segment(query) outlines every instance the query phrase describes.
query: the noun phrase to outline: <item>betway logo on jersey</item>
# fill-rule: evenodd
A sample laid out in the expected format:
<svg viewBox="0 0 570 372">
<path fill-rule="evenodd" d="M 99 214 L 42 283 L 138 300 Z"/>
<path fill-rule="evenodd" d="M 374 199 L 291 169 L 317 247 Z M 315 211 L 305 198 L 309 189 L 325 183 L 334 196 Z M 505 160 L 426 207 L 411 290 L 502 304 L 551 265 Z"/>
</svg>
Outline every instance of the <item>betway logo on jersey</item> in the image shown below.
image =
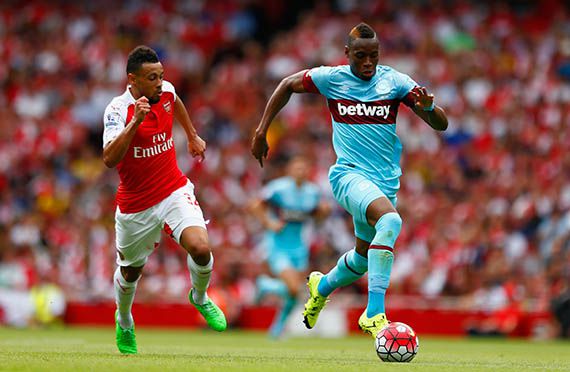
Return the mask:
<svg viewBox="0 0 570 372">
<path fill-rule="evenodd" d="M 372 116 L 382 117 L 385 121 L 390 113 L 390 105 L 376 106 L 370 106 L 364 103 L 359 103 L 355 105 L 344 105 L 338 101 L 337 106 L 339 115 L 343 116 L 350 115 L 356 115 L 363 116 L 361 115 Z"/>
<path fill-rule="evenodd" d="M 399 100 L 382 100 L 366 102 L 347 100 L 340 100 L 328 99 L 329 109 L 334 120 L 339 123 L 352 124 L 394 124 L 396 119 L 399 104 Z"/>
<path fill-rule="evenodd" d="M 174 144 L 172 137 L 166 140 L 166 133 L 160 133 L 153 136 L 153 142 L 155 145 L 148 147 L 133 147 L 134 155 L 133 153 L 134 158 L 146 158 L 158 155 L 167 151 L 173 148 Z"/>
</svg>

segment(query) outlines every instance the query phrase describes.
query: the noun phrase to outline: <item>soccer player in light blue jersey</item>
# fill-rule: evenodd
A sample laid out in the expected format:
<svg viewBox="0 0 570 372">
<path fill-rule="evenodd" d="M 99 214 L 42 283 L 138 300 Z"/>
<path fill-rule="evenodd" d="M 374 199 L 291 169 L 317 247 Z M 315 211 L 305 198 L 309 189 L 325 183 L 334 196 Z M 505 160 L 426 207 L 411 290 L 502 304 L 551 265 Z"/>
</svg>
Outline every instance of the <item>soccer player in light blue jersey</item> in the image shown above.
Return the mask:
<svg viewBox="0 0 570 372">
<path fill-rule="evenodd" d="M 389 281 L 394 255 L 394 244 L 400 232 L 402 221 L 396 210 L 396 194 L 399 188 L 401 143 L 396 133 L 396 119 L 400 103 L 407 105 L 418 116 L 435 130 L 443 131 L 448 127 L 448 122 L 444 111 L 434 103 L 434 96 L 408 76 L 388 66 L 378 65 L 379 55 L 379 42 L 373 29 L 365 23 L 360 23 L 349 32 L 345 49 L 349 64 L 331 67 L 318 67 L 296 73 L 283 79 L 270 97 L 259 125 L 252 141 L 252 153 L 262 166 L 269 149 L 266 138 L 267 131 L 276 114 L 284 107 L 293 93 L 317 93 L 326 97 L 331 115 L 333 130 L 333 145 L 338 161 L 330 168 L 329 177 L 333 193 L 337 201 L 352 215 L 355 229 L 355 248 L 341 256 L 336 266 L 325 275 L 318 272 L 311 272 L 308 282 L 310 295 L 303 314 L 306 327 L 313 328 L 330 295 L 335 289 L 352 283 L 368 272 L 368 305 L 359 319 L 359 328 L 374 337 L 388 322 L 385 312 L 384 300 Z"/>
<path fill-rule="evenodd" d="M 308 181 L 309 165 L 307 160 L 301 156 L 295 156 L 287 163 L 287 175 L 269 182 L 263 189 L 260 197 L 255 199 L 252 204 L 252 211 L 262 224 L 266 231 L 263 243 L 267 253 L 267 262 L 274 277 L 262 275 L 257 278 L 258 295 L 259 299 L 268 294 L 278 295 L 283 301 L 283 305 L 280 311 L 276 316 L 270 329 L 270 335 L 274 338 L 278 338 L 283 332 L 288 317 L 295 305 L 308 267 L 309 249 L 304 237 L 304 231 L 308 222 L 314 217 L 321 219 L 327 216 L 329 208 L 327 203 L 321 200 L 321 195 L 318 186 Z"/>
</svg>

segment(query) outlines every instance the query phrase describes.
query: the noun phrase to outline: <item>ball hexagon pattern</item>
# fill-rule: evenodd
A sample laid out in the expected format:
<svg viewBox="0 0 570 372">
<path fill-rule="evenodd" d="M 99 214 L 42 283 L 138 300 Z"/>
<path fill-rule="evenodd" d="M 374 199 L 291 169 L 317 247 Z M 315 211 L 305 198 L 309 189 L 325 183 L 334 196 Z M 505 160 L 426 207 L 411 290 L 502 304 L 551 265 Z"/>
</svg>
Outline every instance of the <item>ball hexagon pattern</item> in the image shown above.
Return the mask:
<svg viewBox="0 0 570 372">
<path fill-rule="evenodd" d="M 375 342 L 375 348 L 378 356 L 382 361 L 389 362 L 410 362 L 417 354 L 419 346 L 419 340 L 414 330 L 409 326 L 400 322 L 392 322 L 378 333 Z"/>
</svg>

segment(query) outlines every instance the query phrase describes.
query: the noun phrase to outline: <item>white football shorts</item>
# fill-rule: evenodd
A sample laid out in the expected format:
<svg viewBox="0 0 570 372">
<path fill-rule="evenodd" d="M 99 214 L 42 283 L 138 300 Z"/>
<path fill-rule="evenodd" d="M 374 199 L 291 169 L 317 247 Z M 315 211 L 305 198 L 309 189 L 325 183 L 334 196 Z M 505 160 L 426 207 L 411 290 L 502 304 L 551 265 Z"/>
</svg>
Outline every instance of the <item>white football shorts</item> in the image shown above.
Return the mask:
<svg viewBox="0 0 570 372">
<path fill-rule="evenodd" d="M 115 217 L 115 224 L 117 255 L 116 265 L 139 267 L 146 263 L 150 255 L 158 245 L 161 237 L 161 229 L 170 234 L 180 245 L 180 238 L 183 230 L 188 227 L 195 226 L 206 229 L 206 223 L 201 209 L 194 194 L 194 186 L 189 180 L 186 185 L 178 189 L 161 202 L 145 210 L 135 213 L 122 213 L 117 207 Z"/>
</svg>

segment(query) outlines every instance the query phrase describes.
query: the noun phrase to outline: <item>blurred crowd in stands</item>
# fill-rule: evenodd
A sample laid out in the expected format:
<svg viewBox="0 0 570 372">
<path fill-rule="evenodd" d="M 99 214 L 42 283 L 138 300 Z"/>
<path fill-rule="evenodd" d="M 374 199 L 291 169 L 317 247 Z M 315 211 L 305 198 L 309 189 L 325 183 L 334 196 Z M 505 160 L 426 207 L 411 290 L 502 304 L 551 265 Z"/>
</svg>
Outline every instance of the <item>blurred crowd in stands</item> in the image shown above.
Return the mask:
<svg viewBox="0 0 570 372">
<path fill-rule="evenodd" d="M 265 182 L 281 174 L 287 157 L 302 153 L 311 160 L 313 177 L 336 208 L 329 220 L 313 229 L 311 269 L 329 270 L 341 252 L 353 247 L 352 227 L 346 213 L 333 202 L 326 172 L 335 159 L 330 140 L 331 128 L 325 100 L 317 95 L 294 96 L 269 133 L 271 152 L 265 168 L 261 169 L 249 153 L 250 136 L 258 123 L 268 96 L 282 77 L 311 66 L 345 64 L 344 37 L 357 22 L 366 21 L 376 29 L 381 45 L 381 62 L 408 74 L 435 94 L 437 104 L 446 109 L 451 127 L 444 133 L 436 133 L 402 106 L 397 129 L 404 146 L 398 208 L 404 222 L 397 246 L 387 306 L 414 306 L 418 301 L 398 303 L 398 298 L 442 299 L 438 305 L 507 313 L 496 317 L 496 327 L 508 329 L 521 311 L 549 311 L 553 304 L 568 302 L 570 277 L 570 103 L 570 9 L 561 1 L 310 1 L 145 1 L 47 2 L 39 1 L 4 1 L 0 7 L 0 296 L 7 302 L 7 294 L 56 283 L 68 300 L 92 301 L 111 300 L 114 264 L 114 196 L 118 182 L 116 171 L 105 168 L 101 159 L 102 113 L 109 100 L 125 91 L 125 57 L 134 46 L 145 43 L 157 50 L 165 68 L 165 78 L 173 83 L 208 147 L 205 162 L 197 163 L 184 151 L 185 135 L 179 127 L 174 132 L 180 167 L 194 183 L 206 219 L 216 261 L 211 293 L 225 306 L 230 318 L 254 298 L 254 278 L 264 270 L 259 225 L 248 215 L 247 204 Z M 136 301 L 184 301 L 189 282 L 183 251 L 166 236 L 145 268 Z M 367 293 L 365 280 L 340 291 L 345 294 Z"/>
</svg>

